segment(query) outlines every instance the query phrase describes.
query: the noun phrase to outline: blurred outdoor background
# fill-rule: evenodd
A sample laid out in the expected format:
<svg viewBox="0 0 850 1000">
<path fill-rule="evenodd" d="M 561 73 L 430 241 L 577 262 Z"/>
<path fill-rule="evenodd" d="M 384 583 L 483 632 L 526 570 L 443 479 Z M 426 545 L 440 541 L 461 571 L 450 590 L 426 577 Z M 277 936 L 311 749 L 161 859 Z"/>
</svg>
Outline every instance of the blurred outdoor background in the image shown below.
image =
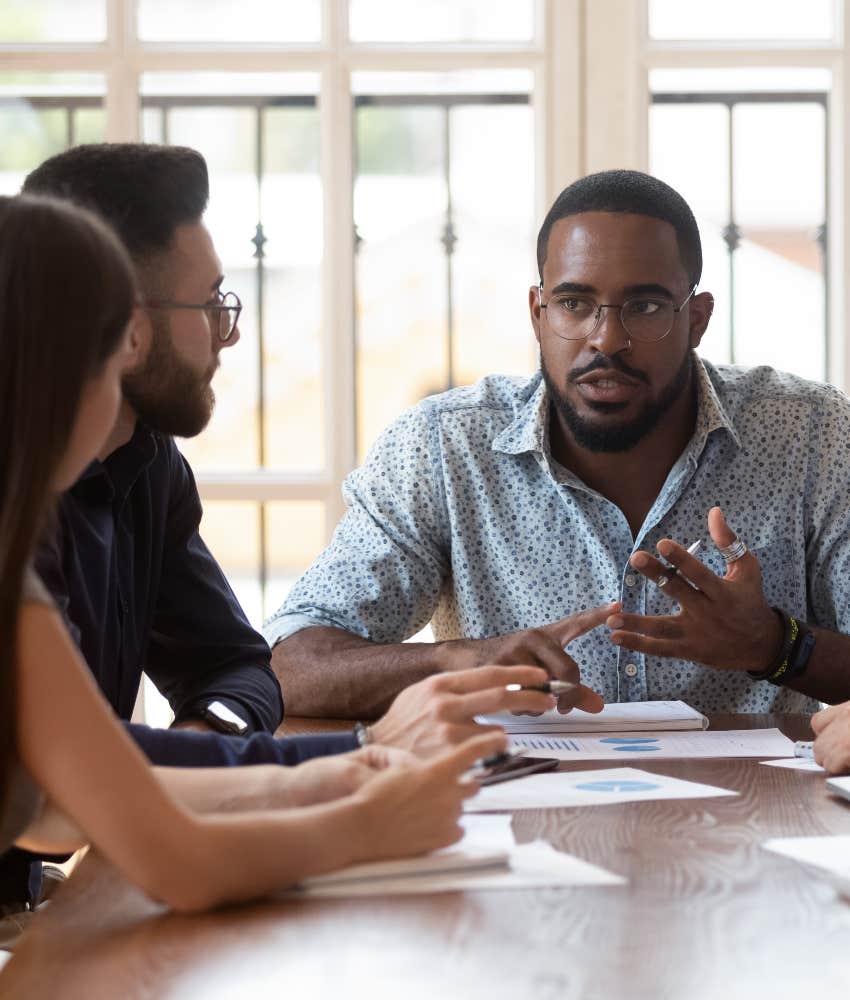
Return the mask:
<svg viewBox="0 0 850 1000">
<path fill-rule="evenodd" d="M 214 419 L 200 439 L 180 443 L 196 471 L 205 505 L 203 533 L 255 624 L 277 607 L 295 579 L 327 542 L 341 511 L 339 484 L 390 420 L 424 396 L 496 372 L 527 376 L 537 365 L 527 310 L 527 288 L 537 280 L 533 240 L 556 192 L 582 173 L 615 165 L 645 168 L 676 186 L 698 214 L 707 262 L 701 287 L 715 292 L 718 307 L 702 353 L 714 361 L 769 365 L 844 384 L 842 289 L 830 294 L 844 242 L 844 4 L 833 0 L 712 0 L 240 0 L 0 0 L 0 193 L 15 193 L 26 173 L 45 158 L 75 143 L 130 139 L 191 145 L 207 156 L 213 189 L 207 218 L 232 288 L 244 301 L 240 345 L 223 353 Z"/>
</svg>

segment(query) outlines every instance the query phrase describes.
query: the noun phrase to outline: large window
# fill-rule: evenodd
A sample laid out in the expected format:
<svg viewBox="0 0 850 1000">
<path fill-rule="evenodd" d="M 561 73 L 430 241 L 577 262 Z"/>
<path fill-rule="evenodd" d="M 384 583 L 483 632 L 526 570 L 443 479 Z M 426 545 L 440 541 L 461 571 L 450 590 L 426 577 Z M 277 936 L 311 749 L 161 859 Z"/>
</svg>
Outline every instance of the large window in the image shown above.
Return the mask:
<svg viewBox="0 0 850 1000">
<path fill-rule="evenodd" d="M 644 57 L 649 103 L 647 158 L 650 170 L 679 188 L 695 210 L 703 238 L 706 259 L 702 287 L 715 292 L 717 307 L 701 353 L 715 361 L 752 365 L 767 364 L 810 378 L 847 385 L 848 358 L 846 330 L 848 294 L 843 262 L 848 233 L 846 217 L 839 207 L 846 202 L 847 175 L 845 150 L 848 109 L 845 61 L 846 3 L 824 0 L 802 4 L 787 0 L 750 0 L 743 4 L 727 0 L 707 5 L 688 0 L 648 0 Z"/>
<path fill-rule="evenodd" d="M 205 508 L 204 532 L 255 622 L 277 605 L 299 573 L 328 540 L 342 511 L 340 484 L 388 421 L 423 396 L 494 372 L 527 373 L 535 366 L 535 348 L 527 316 L 527 287 L 537 280 L 532 239 L 555 194 L 581 174 L 612 167 L 649 168 L 678 187 L 696 210 L 706 244 L 705 286 L 715 292 L 718 307 L 703 352 L 713 360 L 772 364 L 844 386 L 850 362 L 846 334 L 850 297 L 844 273 L 850 218 L 845 146 L 850 130 L 850 67 L 846 67 L 847 0 L 407 0 L 206 0 L 0 0 L 0 192 L 16 191 L 24 174 L 46 156 L 80 141 L 143 139 L 196 146 L 208 157 L 212 184 L 209 223 L 232 286 L 245 302 L 240 345 L 222 355 L 217 411 L 206 434 L 182 445 L 196 470 Z"/>
<path fill-rule="evenodd" d="M 341 512 L 340 484 L 388 422 L 422 397 L 494 372 L 531 373 L 536 361 L 526 306 L 526 288 L 534 281 L 534 223 L 550 194 L 539 169 L 545 137 L 546 59 L 540 33 L 549 4 L 526 0 L 434 0 L 412 3 L 376 0 L 302 0 L 298 3 L 211 0 L 203 5 L 175 0 L 86 0 L 69 19 L 67 5 L 43 0 L 0 0 L 0 184 L 4 193 L 17 190 L 25 173 L 46 157 L 77 142 L 130 139 L 194 146 L 206 156 L 212 191 L 207 218 L 231 287 L 243 301 L 240 344 L 222 355 L 214 418 L 205 434 L 180 444 L 195 469 L 205 507 L 202 530 L 253 621 L 258 623 L 281 602 L 293 581 L 326 543 Z"/>
</svg>

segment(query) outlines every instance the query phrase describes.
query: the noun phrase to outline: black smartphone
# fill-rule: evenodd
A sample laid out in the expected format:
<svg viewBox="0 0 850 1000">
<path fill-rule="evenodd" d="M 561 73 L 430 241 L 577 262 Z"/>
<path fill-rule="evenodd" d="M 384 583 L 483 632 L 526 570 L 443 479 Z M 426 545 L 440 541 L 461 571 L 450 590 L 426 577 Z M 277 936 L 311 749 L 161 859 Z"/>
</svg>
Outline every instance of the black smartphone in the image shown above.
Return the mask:
<svg viewBox="0 0 850 1000">
<path fill-rule="evenodd" d="M 555 758 L 520 757 L 510 757 L 506 762 L 497 764 L 485 772 L 483 776 L 478 778 L 481 785 L 489 785 L 534 773 L 553 770 L 557 768 L 559 760 Z"/>
</svg>

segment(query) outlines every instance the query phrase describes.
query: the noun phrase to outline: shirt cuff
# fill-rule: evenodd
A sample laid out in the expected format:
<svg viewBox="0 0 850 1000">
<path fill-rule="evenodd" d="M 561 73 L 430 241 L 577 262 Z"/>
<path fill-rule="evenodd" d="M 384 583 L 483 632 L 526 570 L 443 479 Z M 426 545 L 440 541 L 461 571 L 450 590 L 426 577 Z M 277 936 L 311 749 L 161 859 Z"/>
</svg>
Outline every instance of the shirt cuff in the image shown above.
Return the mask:
<svg viewBox="0 0 850 1000">
<path fill-rule="evenodd" d="M 261 631 L 270 648 L 274 648 L 275 645 L 296 633 L 307 628 L 333 624 L 301 613 L 287 613 L 273 616 L 264 623 Z"/>
</svg>

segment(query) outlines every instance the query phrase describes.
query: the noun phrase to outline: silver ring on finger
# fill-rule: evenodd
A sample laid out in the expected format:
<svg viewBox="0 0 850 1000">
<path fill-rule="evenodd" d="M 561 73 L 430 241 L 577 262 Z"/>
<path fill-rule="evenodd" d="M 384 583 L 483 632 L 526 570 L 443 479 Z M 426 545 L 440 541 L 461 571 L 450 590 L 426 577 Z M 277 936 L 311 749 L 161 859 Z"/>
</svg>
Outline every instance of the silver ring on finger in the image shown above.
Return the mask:
<svg viewBox="0 0 850 1000">
<path fill-rule="evenodd" d="M 736 535 L 734 541 L 727 546 L 719 546 L 719 551 L 727 565 L 732 563 L 740 559 L 746 554 L 748 550 L 746 545 L 740 537 Z"/>
<path fill-rule="evenodd" d="M 657 578 L 656 583 L 659 589 L 663 589 L 668 585 L 670 581 L 670 576 L 663 574 Z"/>
</svg>

